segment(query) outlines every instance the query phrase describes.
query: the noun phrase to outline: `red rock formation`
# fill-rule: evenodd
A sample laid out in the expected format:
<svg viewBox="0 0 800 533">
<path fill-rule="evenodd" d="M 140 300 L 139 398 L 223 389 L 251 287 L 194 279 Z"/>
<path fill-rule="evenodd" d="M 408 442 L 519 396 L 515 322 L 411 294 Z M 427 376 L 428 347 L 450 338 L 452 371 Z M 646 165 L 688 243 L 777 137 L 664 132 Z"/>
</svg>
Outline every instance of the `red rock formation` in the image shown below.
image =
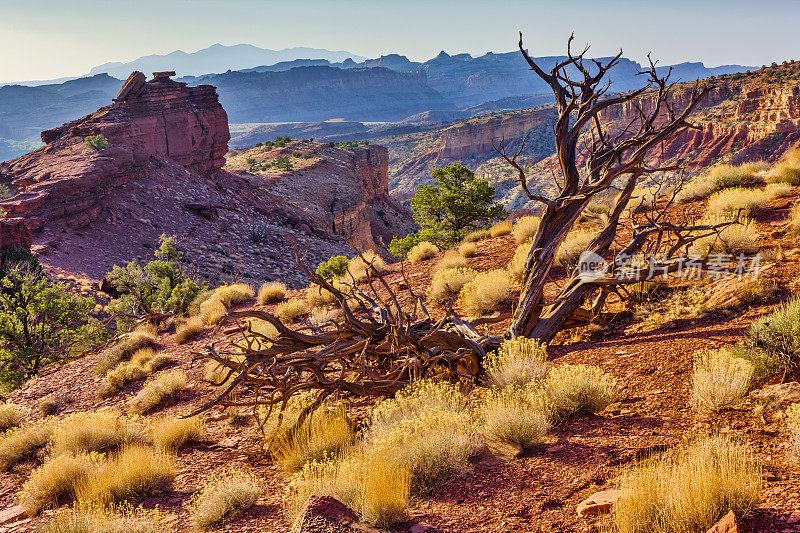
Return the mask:
<svg viewBox="0 0 800 533">
<path fill-rule="evenodd" d="M 87 116 L 41 133 L 45 146 L 31 153 L 0 165 L 0 181 L 9 184 L 16 195 L 0 203 L 0 208 L 11 215 L 24 217 L 32 230 L 59 219 L 71 228 L 83 227 L 99 215 L 101 199 L 112 190 L 149 173 L 167 158 L 190 170 L 203 174 L 210 174 L 222 168 L 230 136 L 225 111 L 219 103 L 215 88 L 207 85 L 192 87 L 171 80 L 161 72 L 150 82 L 138 84 L 141 79 L 134 73 L 123 88 L 116 102 Z M 96 152 L 84 144 L 84 137 L 101 134 L 108 140 L 108 147 Z"/>
<path fill-rule="evenodd" d="M 800 86 L 794 85 L 782 86 L 774 84 L 762 84 L 760 78 L 748 81 L 724 81 L 714 88 L 694 114 L 691 120 L 699 128 L 687 131 L 667 143 L 654 154 L 654 159 L 659 162 L 682 160 L 689 169 L 703 168 L 721 161 L 740 162 L 758 160 L 774 161 L 781 157 L 784 152 L 800 142 Z M 622 125 L 628 123 L 634 116 L 635 105 L 650 109 L 653 100 L 651 95 L 645 94 L 633 102 L 609 108 L 603 117 L 606 121 Z M 678 88 L 674 95 L 675 102 L 681 107 L 688 99 L 692 85 L 686 84 Z"/>
<path fill-rule="evenodd" d="M 388 150 L 382 146 L 372 145 L 350 151 L 316 144 L 316 148 L 305 148 L 314 151 L 320 160 L 309 167 L 277 177 L 267 190 L 291 203 L 291 209 L 311 221 L 308 225 L 344 239 L 352 245 L 361 249 L 373 249 L 380 243 L 387 245 L 395 235 L 403 236 L 416 228 L 410 212 L 390 197 L 388 190 Z"/>
</svg>

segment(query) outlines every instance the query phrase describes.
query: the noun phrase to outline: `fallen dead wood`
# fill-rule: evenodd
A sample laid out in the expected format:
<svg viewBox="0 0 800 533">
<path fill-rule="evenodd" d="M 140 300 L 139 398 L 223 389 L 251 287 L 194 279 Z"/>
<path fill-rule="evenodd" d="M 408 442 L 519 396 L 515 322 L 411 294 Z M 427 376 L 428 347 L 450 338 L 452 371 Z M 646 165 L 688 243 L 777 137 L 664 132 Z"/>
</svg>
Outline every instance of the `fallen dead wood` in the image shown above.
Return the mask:
<svg viewBox="0 0 800 533">
<path fill-rule="evenodd" d="M 270 312 L 253 310 L 229 313 L 220 320 L 220 326 L 234 338 L 223 346 L 209 346 L 206 352 L 197 358 L 215 361 L 225 378 L 216 384 L 224 387 L 218 395 L 198 408 L 192 415 L 216 406 L 265 406 L 270 413 L 275 406 L 282 412 L 293 396 L 306 392 L 315 393 L 315 400 L 305 411 L 310 412 L 332 395 L 379 396 L 392 395 L 413 380 L 443 374 L 455 378 L 477 379 L 482 373 L 482 362 L 487 352 L 500 346 L 500 337 L 478 334 L 476 327 L 505 317 L 485 318 L 469 321 L 451 315 L 435 321 L 428 315 L 421 298 L 408 289 L 417 302 L 411 312 L 403 311 L 396 294 L 369 262 L 372 272 L 368 279 L 371 295 L 359 289 L 353 279 L 351 283 L 332 283 L 314 272 L 295 250 L 298 265 L 311 282 L 330 292 L 343 313 L 342 321 L 293 330 Z M 272 324 L 277 334 L 269 336 L 253 328 L 253 320 Z M 388 296 L 382 297 L 374 286 L 380 283 Z M 425 315 L 421 319 L 416 316 L 418 308 Z"/>
</svg>

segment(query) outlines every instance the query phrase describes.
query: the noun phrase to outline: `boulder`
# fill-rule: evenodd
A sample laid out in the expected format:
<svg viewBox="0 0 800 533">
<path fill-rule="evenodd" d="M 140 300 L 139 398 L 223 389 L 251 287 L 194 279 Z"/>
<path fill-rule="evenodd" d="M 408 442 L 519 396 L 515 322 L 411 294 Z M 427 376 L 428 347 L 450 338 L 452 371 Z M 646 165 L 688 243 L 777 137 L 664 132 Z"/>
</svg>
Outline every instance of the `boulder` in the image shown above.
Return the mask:
<svg viewBox="0 0 800 533">
<path fill-rule="evenodd" d="M 358 517 L 354 511 L 336 499 L 328 496 L 319 497 L 313 496 L 308 500 L 296 519 L 290 533 L 351 533 L 368 531 L 373 528 L 364 528 L 359 522 Z"/>
<path fill-rule="evenodd" d="M 780 403 L 796 401 L 800 401 L 800 383 L 795 381 L 786 383 L 770 385 L 750 393 L 750 397 L 755 400 L 765 402 Z"/>
<path fill-rule="evenodd" d="M 738 524 L 734 512 L 731 510 L 711 528 L 706 533 L 739 533 Z"/>
<path fill-rule="evenodd" d="M 614 504 L 622 495 L 624 491 L 618 490 L 608 490 L 595 493 L 577 505 L 577 514 L 582 517 L 587 517 L 610 513 Z"/>
</svg>

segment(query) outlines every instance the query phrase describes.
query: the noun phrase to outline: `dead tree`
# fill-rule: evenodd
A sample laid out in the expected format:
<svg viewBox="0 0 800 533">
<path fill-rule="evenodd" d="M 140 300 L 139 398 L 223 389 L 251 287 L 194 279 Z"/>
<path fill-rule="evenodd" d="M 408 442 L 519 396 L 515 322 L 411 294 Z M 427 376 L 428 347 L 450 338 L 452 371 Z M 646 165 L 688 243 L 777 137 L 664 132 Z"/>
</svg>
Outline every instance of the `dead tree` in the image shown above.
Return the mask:
<svg viewBox="0 0 800 533">
<path fill-rule="evenodd" d="M 406 284 L 415 302 L 411 311 L 404 311 L 396 293 L 373 267 L 374 276 L 367 279 L 371 295 L 359 289 L 351 277 L 351 283 L 335 284 L 315 273 L 295 249 L 298 266 L 312 283 L 331 293 L 343 314 L 342 321 L 296 329 L 289 328 L 277 317 L 265 311 L 254 310 L 230 313 L 222 318 L 222 324 L 234 322 L 235 326 L 228 330 L 232 340 L 220 348 L 211 345 L 206 354 L 198 354 L 199 358 L 213 360 L 224 373 L 224 379 L 214 384 L 223 386 L 221 392 L 194 412 L 200 412 L 214 405 L 267 406 L 270 413 L 275 406 L 281 414 L 291 398 L 302 392 L 314 393 L 315 401 L 305 409 L 304 414 L 316 408 L 330 395 L 390 396 L 415 379 L 442 374 L 474 380 L 481 374 L 481 363 L 487 352 L 500 346 L 500 337 L 477 333 L 476 327 L 498 319 L 479 319 L 471 322 L 452 316 L 436 320 L 430 318 L 420 296 L 415 294 L 407 279 Z M 270 336 L 254 331 L 248 321 L 253 319 L 271 323 L 278 335 Z M 417 308 L 424 315 L 417 319 Z"/>
<path fill-rule="evenodd" d="M 549 342 L 590 296 L 594 298 L 588 311 L 595 312 L 602 307 L 607 295 L 615 286 L 634 283 L 647 278 L 641 274 L 620 276 L 626 258 L 645 253 L 651 255 L 643 272 L 670 272 L 681 267 L 679 252 L 686 251 L 693 241 L 717 233 L 729 223 L 714 225 L 697 225 L 685 220 L 680 223 L 671 220 L 666 213 L 673 203 L 674 193 L 647 212 L 636 214 L 631 205 L 637 187 L 646 176 L 678 170 L 677 166 L 652 166 L 648 163 L 656 149 L 685 130 L 696 127 L 687 120 L 711 88 L 695 84 L 684 107 L 680 110 L 672 97 L 673 87 L 668 80 L 669 74 L 660 77 L 652 60 L 647 71 L 640 73 L 648 79 L 639 90 L 610 96 L 607 74 L 619 63 L 622 52 L 605 62 L 585 58 L 588 46 L 579 55 L 572 52 L 573 35 L 568 40 L 566 59 L 556 63 L 548 74 L 524 50 L 521 32 L 518 48 L 531 68 L 554 92 L 557 117 L 554 126 L 556 157 L 561 177 L 554 177 L 557 195 L 552 199 L 532 192 L 525 172 L 518 160 L 525 143 L 513 154 L 507 152 L 502 142 L 494 148 L 517 171 L 520 185 L 529 198 L 544 205 L 541 220 L 528 256 L 519 304 L 509 331 L 512 336 L 525 336 Z M 605 266 L 590 276 L 581 276 L 577 268 L 570 272 L 557 297 L 549 302 L 544 300 L 544 292 L 561 244 L 592 199 L 618 190 L 604 227 L 586 250 L 606 258 L 617 236 L 623 216 L 630 217 L 629 228 L 631 237 Z M 635 114 L 626 124 L 614 126 L 604 122 L 603 111 L 626 103 Z"/>
</svg>

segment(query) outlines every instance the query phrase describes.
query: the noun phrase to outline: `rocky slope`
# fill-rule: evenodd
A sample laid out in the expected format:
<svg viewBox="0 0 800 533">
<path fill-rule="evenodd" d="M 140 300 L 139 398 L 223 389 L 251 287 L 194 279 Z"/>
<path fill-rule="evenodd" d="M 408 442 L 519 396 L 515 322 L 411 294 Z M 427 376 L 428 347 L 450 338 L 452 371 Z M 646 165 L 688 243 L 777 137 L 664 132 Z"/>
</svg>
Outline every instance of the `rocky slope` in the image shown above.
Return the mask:
<svg viewBox="0 0 800 533">
<path fill-rule="evenodd" d="M 473 169 L 477 169 L 497 156 L 492 144 L 493 139 L 497 145 L 504 138 L 507 149 L 518 149 L 520 140 L 529 133 L 524 152 L 525 158 L 537 161 L 551 154 L 554 148 L 546 141 L 552 138 L 552 123 L 555 116 L 553 107 L 542 107 L 537 109 L 509 112 L 461 121 L 445 127 L 425 132 L 392 137 L 384 137 L 376 140 L 389 148 L 391 173 L 390 190 L 399 198 L 411 198 L 419 184 L 429 182 L 432 170 L 458 161 Z M 481 172 L 493 181 L 498 181 L 492 173 Z"/>
<path fill-rule="evenodd" d="M 374 248 L 376 242 L 388 245 L 394 235 L 404 235 L 416 228 L 409 211 L 388 195 L 388 150 L 382 146 L 371 145 L 345 150 L 314 142 L 296 140 L 281 148 L 259 147 L 242 152 L 229 159 L 226 168 L 242 172 L 249 171 L 265 181 L 272 193 L 284 198 L 289 206 L 309 219 L 314 227 L 323 229 L 331 235 L 343 238 L 352 245 L 361 248 Z M 288 157 L 292 170 L 281 170 L 272 165 L 280 157 Z"/>
<path fill-rule="evenodd" d="M 800 62 L 765 68 L 748 74 L 725 75 L 705 81 L 715 86 L 692 117 L 699 129 L 688 131 L 667 143 L 654 154 L 654 162 L 667 163 L 682 162 L 691 173 L 716 163 L 761 160 L 774 161 L 800 142 Z M 530 131 L 524 165 L 529 169 L 533 187 L 546 193 L 550 183 L 551 172 L 556 170 L 552 133 L 553 109 L 545 107 L 471 119 L 427 132 L 383 138 L 378 141 L 389 146 L 392 177 L 390 188 L 398 197 L 406 198 L 412 195 L 417 185 L 429 181 L 432 168 L 460 161 L 488 179 L 496 185 L 508 208 L 521 208 L 527 202 L 514 182 L 516 173 L 491 150 L 491 140 L 518 139 Z M 644 94 L 635 101 L 608 109 L 603 118 L 611 127 L 624 127 L 634 118 L 635 106 L 646 108 L 652 106 L 653 94 Z M 686 101 L 694 84 L 677 85 L 674 96 L 678 103 Z"/>
<path fill-rule="evenodd" d="M 271 180 L 245 172 L 234 173 L 223 170 L 229 137 L 226 114 L 212 85 L 192 87 L 170 80 L 167 73 L 158 73 L 153 81 L 132 75 L 114 103 L 87 116 L 41 134 L 46 146 L 0 166 L 0 181 L 10 187 L 14 196 L 0 203 L 7 220 L 22 220 L 33 233 L 33 248 L 47 265 L 95 278 L 101 277 L 115 264 L 146 257 L 162 233 L 176 235 L 188 261 L 203 278 L 242 278 L 257 282 L 276 277 L 290 284 L 299 283 L 294 256 L 286 237 L 291 237 L 304 250 L 309 250 L 309 262 L 315 263 L 337 254 L 352 254 L 351 243 L 366 248 L 375 247 L 374 237 L 390 238 L 393 231 L 404 232 L 411 218 L 388 198 L 386 152 L 378 147 L 355 154 L 325 153 L 334 160 L 299 181 L 316 194 L 296 201 L 296 191 L 281 186 L 281 179 Z M 109 146 L 96 151 L 83 142 L 87 136 L 103 134 Z M 336 174 L 327 181 L 342 184 L 337 194 L 327 185 L 321 189 L 313 180 L 324 180 L 328 172 Z M 388 221 L 395 208 L 399 225 L 381 221 L 377 213 L 385 213 Z M 290 173 L 285 181 L 294 182 Z"/>
</svg>

